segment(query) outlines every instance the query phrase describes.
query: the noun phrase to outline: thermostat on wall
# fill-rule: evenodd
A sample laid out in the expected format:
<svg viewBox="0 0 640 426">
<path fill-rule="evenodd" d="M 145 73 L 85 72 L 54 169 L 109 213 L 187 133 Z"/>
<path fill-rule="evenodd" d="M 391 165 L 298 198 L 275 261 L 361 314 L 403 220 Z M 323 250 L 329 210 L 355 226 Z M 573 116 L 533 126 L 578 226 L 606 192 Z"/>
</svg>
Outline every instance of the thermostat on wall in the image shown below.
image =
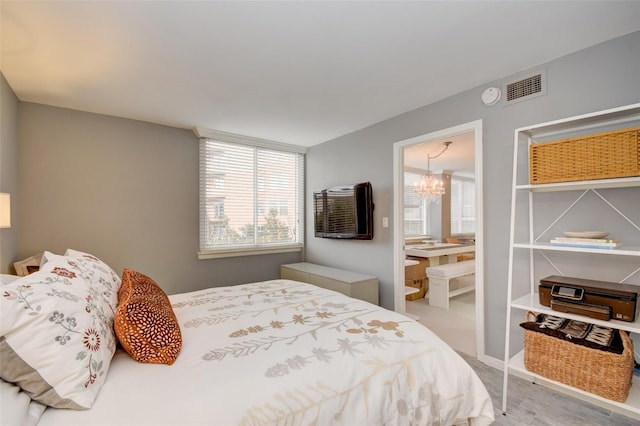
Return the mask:
<svg viewBox="0 0 640 426">
<path fill-rule="evenodd" d="M 501 95 L 501 90 L 495 87 L 490 87 L 485 90 L 482 94 L 481 98 L 483 103 L 488 106 L 496 104 L 500 99 Z"/>
</svg>

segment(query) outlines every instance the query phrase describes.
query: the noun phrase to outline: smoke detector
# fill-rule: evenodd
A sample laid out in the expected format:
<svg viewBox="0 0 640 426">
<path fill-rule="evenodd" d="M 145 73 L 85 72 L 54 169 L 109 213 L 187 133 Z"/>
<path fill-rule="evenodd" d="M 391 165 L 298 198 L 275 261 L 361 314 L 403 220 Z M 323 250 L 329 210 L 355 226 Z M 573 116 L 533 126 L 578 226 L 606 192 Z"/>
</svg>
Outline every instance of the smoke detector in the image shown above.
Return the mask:
<svg viewBox="0 0 640 426">
<path fill-rule="evenodd" d="M 484 104 L 488 106 L 494 105 L 500 100 L 501 96 L 501 89 L 494 87 L 488 87 L 482 94 L 481 99 Z"/>
</svg>

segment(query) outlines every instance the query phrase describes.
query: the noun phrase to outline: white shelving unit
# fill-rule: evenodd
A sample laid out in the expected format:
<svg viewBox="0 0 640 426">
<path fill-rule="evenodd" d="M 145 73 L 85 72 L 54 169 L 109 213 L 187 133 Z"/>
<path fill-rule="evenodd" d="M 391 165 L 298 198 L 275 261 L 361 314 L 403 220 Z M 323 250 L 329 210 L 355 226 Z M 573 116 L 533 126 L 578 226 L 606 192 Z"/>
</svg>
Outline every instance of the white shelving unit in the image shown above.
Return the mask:
<svg viewBox="0 0 640 426">
<path fill-rule="evenodd" d="M 598 192 L 602 189 L 640 187 L 640 177 L 621 178 L 532 185 L 528 183 L 528 155 L 529 145 L 572 136 L 578 133 L 595 133 L 604 130 L 637 126 L 640 122 L 640 103 L 517 129 L 515 133 L 510 235 L 504 370 L 502 410 L 507 414 L 508 384 L 509 374 L 513 373 L 539 383 L 544 384 L 586 400 L 624 413 L 640 420 L 640 380 L 635 379 L 628 398 L 624 403 L 615 402 L 564 384 L 550 380 L 529 371 L 524 367 L 524 351 L 511 355 L 512 311 L 544 313 L 592 323 L 640 334 L 640 317 L 633 322 L 616 321 L 603 321 L 573 314 L 558 312 L 540 304 L 535 277 L 536 264 L 533 253 L 539 253 L 550 262 L 549 254 L 563 252 L 571 256 L 601 256 L 605 259 L 612 259 L 606 256 L 630 256 L 637 260 L 632 262 L 635 269 L 625 279 L 640 273 L 640 247 L 626 246 L 614 250 L 602 249 L 554 246 L 547 242 L 539 241 L 546 232 L 575 206 L 586 193 L 594 193 L 618 213 L 620 220 L 626 221 L 640 234 L 640 227 L 628 218 Z M 541 233 L 534 235 L 534 206 L 537 192 L 566 192 L 567 197 L 576 197 L 575 201 Z M 529 271 L 528 293 L 514 298 L 514 253 L 528 255 Z M 518 213 L 517 197 L 526 197 L 527 214 Z M 524 224 L 528 227 L 528 237 L 520 238 Z M 640 207 L 640 190 L 637 201 Z"/>
</svg>

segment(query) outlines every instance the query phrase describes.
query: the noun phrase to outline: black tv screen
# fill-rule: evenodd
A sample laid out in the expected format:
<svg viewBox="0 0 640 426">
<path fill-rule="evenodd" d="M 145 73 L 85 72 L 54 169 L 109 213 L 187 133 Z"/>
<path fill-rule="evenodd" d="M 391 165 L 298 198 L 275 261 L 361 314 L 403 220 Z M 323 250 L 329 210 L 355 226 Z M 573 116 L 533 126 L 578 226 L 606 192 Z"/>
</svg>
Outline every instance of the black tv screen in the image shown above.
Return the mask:
<svg viewBox="0 0 640 426">
<path fill-rule="evenodd" d="M 314 206 L 315 236 L 323 238 L 348 239 L 356 239 L 369 240 L 373 239 L 373 212 L 374 206 L 372 198 L 372 185 L 368 182 L 353 185 L 336 187 L 314 192 Z"/>
</svg>

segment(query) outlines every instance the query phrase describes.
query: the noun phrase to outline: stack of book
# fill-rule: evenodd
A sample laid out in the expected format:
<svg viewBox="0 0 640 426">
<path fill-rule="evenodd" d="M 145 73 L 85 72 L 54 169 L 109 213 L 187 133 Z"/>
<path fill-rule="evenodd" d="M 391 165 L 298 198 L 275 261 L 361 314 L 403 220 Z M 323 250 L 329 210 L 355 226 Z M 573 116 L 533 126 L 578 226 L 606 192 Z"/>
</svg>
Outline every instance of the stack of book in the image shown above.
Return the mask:
<svg viewBox="0 0 640 426">
<path fill-rule="evenodd" d="M 550 240 L 552 245 L 557 246 L 575 247 L 584 248 L 613 249 L 621 247 L 622 245 L 619 239 L 589 238 L 560 237 L 557 237 Z"/>
</svg>

